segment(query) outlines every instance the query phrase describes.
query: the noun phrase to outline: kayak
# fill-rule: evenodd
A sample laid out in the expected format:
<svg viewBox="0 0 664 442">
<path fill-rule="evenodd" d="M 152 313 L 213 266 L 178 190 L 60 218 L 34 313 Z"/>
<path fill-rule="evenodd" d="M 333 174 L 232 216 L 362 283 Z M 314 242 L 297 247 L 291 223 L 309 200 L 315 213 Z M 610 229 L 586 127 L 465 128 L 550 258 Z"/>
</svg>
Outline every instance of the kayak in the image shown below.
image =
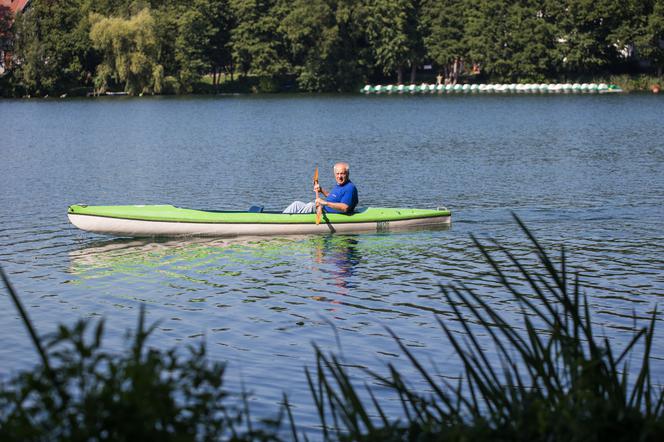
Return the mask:
<svg viewBox="0 0 664 442">
<path fill-rule="evenodd" d="M 233 211 L 201 210 L 182 208 L 169 205 L 146 205 L 92 206 L 79 204 L 68 207 L 68 218 L 73 225 L 85 231 L 124 237 L 158 237 L 203 236 L 222 237 L 252 235 L 271 235 L 366 232 L 425 226 L 448 225 L 451 221 L 451 213 L 447 208 L 427 209 L 383 208 L 365 208 L 357 210 L 352 214 L 324 213 L 318 225 L 316 223 L 316 214 L 284 214 L 280 212 L 263 211 L 262 207 L 254 206 L 247 211 Z"/>
</svg>

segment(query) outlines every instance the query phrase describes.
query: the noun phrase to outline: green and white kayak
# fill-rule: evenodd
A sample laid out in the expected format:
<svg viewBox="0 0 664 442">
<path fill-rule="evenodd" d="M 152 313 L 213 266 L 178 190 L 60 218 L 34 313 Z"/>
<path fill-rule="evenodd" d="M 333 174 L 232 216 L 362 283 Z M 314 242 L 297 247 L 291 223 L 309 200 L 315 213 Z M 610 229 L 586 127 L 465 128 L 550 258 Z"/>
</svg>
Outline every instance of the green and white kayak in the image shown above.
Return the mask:
<svg viewBox="0 0 664 442">
<path fill-rule="evenodd" d="M 265 212 L 259 207 L 253 207 L 248 211 L 224 211 L 188 209 L 167 205 L 90 206 L 81 204 L 68 207 L 68 215 L 70 222 L 80 229 L 91 232 L 126 237 L 151 237 L 208 236 L 219 237 L 249 235 L 270 235 L 333 233 L 347 233 L 381 231 L 403 228 L 451 224 L 451 213 L 447 208 L 427 209 L 373 208 L 359 209 L 351 215 L 328 213 L 323 214 L 320 224 L 316 224 L 316 214 L 285 214 L 278 212 Z"/>
</svg>

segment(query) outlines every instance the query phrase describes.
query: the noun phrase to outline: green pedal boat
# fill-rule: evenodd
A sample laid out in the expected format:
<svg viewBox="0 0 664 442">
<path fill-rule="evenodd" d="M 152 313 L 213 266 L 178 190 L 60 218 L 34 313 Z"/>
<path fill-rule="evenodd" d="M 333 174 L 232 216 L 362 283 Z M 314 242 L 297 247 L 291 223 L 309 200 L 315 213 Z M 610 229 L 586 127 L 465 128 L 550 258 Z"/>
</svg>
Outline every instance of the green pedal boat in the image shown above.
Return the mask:
<svg viewBox="0 0 664 442">
<path fill-rule="evenodd" d="M 446 225 L 451 223 L 451 213 L 447 208 L 429 209 L 369 208 L 359 209 L 351 215 L 328 213 L 324 213 L 318 225 L 315 214 L 287 214 L 263 211 L 261 207 L 254 206 L 247 211 L 224 211 L 187 209 L 168 205 L 90 206 L 81 204 L 68 207 L 68 218 L 73 225 L 85 231 L 124 237 L 162 237 L 201 236 L 220 237 L 254 235 L 270 235 L 371 232 L 425 226 Z"/>
</svg>

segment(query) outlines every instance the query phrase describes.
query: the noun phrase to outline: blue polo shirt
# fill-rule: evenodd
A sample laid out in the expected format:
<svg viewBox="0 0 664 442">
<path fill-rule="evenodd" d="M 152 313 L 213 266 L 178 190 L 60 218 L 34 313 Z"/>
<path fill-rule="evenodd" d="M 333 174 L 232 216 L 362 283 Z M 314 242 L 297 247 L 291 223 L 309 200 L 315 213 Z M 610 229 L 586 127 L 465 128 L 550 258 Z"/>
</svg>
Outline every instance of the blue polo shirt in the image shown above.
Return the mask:
<svg viewBox="0 0 664 442">
<path fill-rule="evenodd" d="M 358 191 L 354 184 L 350 180 L 342 185 L 336 185 L 329 193 L 325 201 L 336 203 L 343 203 L 349 206 L 348 214 L 352 213 L 358 203 Z M 333 213 L 344 213 L 326 206 L 324 208 L 326 212 Z"/>
</svg>

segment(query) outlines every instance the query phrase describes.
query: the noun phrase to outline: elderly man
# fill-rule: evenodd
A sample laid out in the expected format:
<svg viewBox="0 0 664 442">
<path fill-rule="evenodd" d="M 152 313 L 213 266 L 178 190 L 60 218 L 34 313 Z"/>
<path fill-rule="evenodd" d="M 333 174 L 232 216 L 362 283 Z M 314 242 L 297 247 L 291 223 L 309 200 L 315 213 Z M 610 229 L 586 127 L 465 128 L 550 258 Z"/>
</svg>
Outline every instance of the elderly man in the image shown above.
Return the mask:
<svg viewBox="0 0 664 442">
<path fill-rule="evenodd" d="M 336 185 L 331 191 L 327 192 L 317 184 L 314 185 L 314 191 L 322 194 L 325 198 L 317 198 L 312 202 L 306 203 L 299 201 L 295 201 L 286 208 L 282 213 L 315 213 L 317 205 L 321 205 L 325 212 L 332 213 L 342 213 L 351 214 L 357 205 L 358 201 L 358 192 L 356 186 L 349 180 L 349 167 L 348 163 L 340 162 L 335 164 L 334 171 Z"/>
</svg>

